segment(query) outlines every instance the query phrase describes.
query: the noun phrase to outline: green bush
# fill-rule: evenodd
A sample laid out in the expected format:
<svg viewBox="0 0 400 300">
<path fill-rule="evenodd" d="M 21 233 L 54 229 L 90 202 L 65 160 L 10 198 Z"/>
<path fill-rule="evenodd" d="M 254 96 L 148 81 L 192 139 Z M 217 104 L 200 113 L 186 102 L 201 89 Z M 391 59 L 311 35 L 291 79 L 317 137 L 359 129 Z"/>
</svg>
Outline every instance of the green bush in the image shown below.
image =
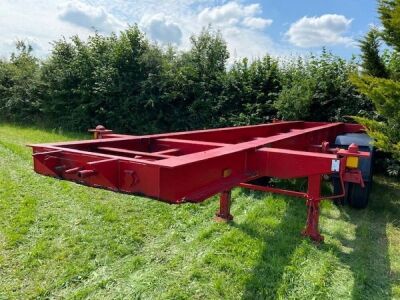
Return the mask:
<svg viewBox="0 0 400 300">
<path fill-rule="evenodd" d="M 161 50 L 149 43 L 137 27 L 133 27 L 123 32 L 119 36 L 113 35 L 106 37 L 97 34 L 91 37 L 85 42 L 76 37 L 72 38 L 71 42 L 64 40 L 57 41 L 50 56 L 43 66 L 43 74 L 42 78 L 47 87 L 43 110 L 51 119 L 51 124 L 56 124 L 74 130 L 81 130 L 92 127 L 97 123 L 123 131 L 137 131 L 142 132 L 151 131 L 153 124 L 153 120 L 148 118 L 153 109 L 151 103 L 152 99 L 143 94 L 143 87 L 146 80 L 160 72 L 161 58 Z"/>
<path fill-rule="evenodd" d="M 325 51 L 319 56 L 289 60 L 276 59 L 268 55 L 250 61 L 245 58 L 228 64 L 229 55 L 226 43 L 220 33 L 208 28 L 191 38 L 191 48 L 186 51 L 179 51 L 172 47 L 162 47 L 149 41 L 136 25 L 122 32 L 105 36 L 96 33 L 85 41 L 76 36 L 68 40 L 62 39 L 54 42 L 50 55 L 41 61 L 32 55 L 30 47 L 22 43 L 17 45 L 17 52 L 8 60 L 0 61 L 0 117 L 5 120 L 25 123 L 37 122 L 52 127 L 81 131 L 102 124 L 118 132 L 147 133 L 197 129 L 268 122 L 276 118 L 319 121 L 343 121 L 346 115 L 367 115 L 372 112 L 370 102 L 358 93 L 348 79 L 348 74 L 355 71 L 357 66 L 354 61 L 346 61 Z M 390 61 L 392 70 L 397 67 L 392 55 L 384 59 Z"/>
<path fill-rule="evenodd" d="M 39 60 L 32 55 L 32 48 L 21 41 L 16 44 L 17 53 L 13 53 L 10 60 L 0 60 L 0 118 L 7 121 L 31 123 L 38 120 L 42 106 L 41 100 L 44 89 L 42 81 L 40 79 L 40 67 Z"/>
<path fill-rule="evenodd" d="M 277 98 L 281 89 L 281 73 L 278 62 L 279 61 L 267 55 L 261 59 L 256 59 L 250 63 L 247 58 L 235 62 L 226 74 L 224 82 L 224 90 L 219 102 L 221 107 L 220 120 L 220 125 L 244 125 L 253 124 L 271 121 L 275 117 L 277 112 L 273 105 Z"/>
<path fill-rule="evenodd" d="M 347 116 L 358 115 L 368 115 L 372 112 L 372 107 L 370 102 L 367 98 L 360 95 L 353 84 L 348 80 L 348 76 L 358 68 L 355 60 L 347 61 L 324 50 L 321 55 L 317 57 L 313 56 L 303 59 L 300 58 L 296 61 L 291 61 L 283 66 L 283 87 L 278 99 L 274 105 L 278 111 L 278 115 L 284 119 L 289 120 L 294 120 L 299 119 L 317 121 L 348 121 Z"/>
</svg>

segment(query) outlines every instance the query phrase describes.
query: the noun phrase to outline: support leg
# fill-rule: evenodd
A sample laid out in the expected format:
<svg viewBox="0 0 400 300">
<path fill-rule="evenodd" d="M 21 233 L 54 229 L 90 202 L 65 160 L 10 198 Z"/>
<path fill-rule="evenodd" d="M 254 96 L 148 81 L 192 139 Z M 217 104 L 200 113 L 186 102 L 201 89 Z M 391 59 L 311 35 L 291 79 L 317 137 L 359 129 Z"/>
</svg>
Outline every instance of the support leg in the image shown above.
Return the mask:
<svg viewBox="0 0 400 300">
<path fill-rule="evenodd" d="M 302 232 L 303 235 L 308 237 L 317 242 L 322 242 L 324 238 L 323 237 L 320 233 L 319 230 L 319 200 L 308 199 L 307 202 L 308 209 L 306 226 L 304 230 Z"/>
<path fill-rule="evenodd" d="M 230 190 L 229 190 L 227 191 L 225 191 L 220 194 L 220 206 L 219 210 L 216 214 L 216 220 L 219 221 L 229 221 L 233 219 L 233 217 L 230 213 L 231 192 Z"/>
<path fill-rule="evenodd" d="M 321 175 L 316 175 L 308 177 L 308 190 L 307 195 L 308 193 L 307 205 L 308 209 L 306 226 L 302 233 L 304 236 L 308 236 L 313 240 L 317 242 L 323 242 L 323 237 L 319 231 L 319 209 L 320 199 L 321 179 Z"/>
</svg>

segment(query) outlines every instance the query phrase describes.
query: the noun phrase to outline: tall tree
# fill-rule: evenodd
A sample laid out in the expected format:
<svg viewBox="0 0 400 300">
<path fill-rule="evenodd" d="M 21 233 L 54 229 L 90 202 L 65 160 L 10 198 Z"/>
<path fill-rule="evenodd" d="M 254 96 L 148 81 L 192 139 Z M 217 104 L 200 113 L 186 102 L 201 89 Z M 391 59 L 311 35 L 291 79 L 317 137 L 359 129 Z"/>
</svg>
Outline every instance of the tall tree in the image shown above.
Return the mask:
<svg viewBox="0 0 400 300">
<path fill-rule="evenodd" d="M 383 59 L 380 55 L 379 51 L 380 47 L 379 33 L 376 28 L 372 28 L 363 39 L 360 40 L 360 43 L 362 62 L 363 71 L 367 74 L 378 77 L 387 77 L 387 71 Z"/>
<path fill-rule="evenodd" d="M 396 51 L 400 51 L 400 0 L 378 0 L 378 10 L 383 27 L 382 34 L 384 40 L 388 45 L 393 47 Z"/>
<path fill-rule="evenodd" d="M 362 74 L 353 76 L 352 81 L 358 88 L 360 92 L 366 95 L 374 103 L 376 110 L 381 117 L 381 121 L 362 118 L 357 118 L 358 121 L 366 126 L 370 135 L 376 140 L 376 146 L 393 154 L 395 158 L 400 159 L 400 81 L 390 74 L 388 74 L 388 78 L 383 78 L 371 75 Z M 381 33 L 383 41 L 388 45 L 392 47 L 394 55 L 400 50 L 400 0 L 380 0 L 378 3 L 378 10 L 380 18 L 384 28 Z"/>
</svg>

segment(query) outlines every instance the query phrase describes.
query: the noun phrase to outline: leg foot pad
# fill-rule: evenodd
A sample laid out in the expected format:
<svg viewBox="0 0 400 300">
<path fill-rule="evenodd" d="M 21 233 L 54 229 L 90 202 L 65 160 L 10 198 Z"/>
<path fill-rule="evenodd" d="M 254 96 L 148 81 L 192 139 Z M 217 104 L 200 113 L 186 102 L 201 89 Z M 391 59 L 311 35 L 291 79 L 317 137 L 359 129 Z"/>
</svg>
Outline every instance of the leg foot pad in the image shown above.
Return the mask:
<svg viewBox="0 0 400 300">
<path fill-rule="evenodd" d="M 311 233 L 306 230 L 308 229 L 305 229 L 300 233 L 304 236 L 309 238 L 313 241 L 318 243 L 322 243 L 324 241 L 324 237 L 321 234 L 317 233 Z"/>
<path fill-rule="evenodd" d="M 214 219 L 215 219 L 216 222 L 229 222 L 233 220 L 233 216 L 230 214 L 229 213 L 226 217 L 224 214 L 224 216 L 222 215 L 218 212 L 217 212 Z"/>
</svg>

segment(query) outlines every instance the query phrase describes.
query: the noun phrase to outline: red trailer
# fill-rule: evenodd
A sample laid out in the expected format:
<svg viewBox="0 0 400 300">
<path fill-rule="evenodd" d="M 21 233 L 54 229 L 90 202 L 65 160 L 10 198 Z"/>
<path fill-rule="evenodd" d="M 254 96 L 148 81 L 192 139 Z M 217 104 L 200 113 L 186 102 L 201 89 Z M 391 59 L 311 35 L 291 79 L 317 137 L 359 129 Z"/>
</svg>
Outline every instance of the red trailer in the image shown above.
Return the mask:
<svg viewBox="0 0 400 300">
<path fill-rule="evenodd" d="M 349 184 L 356 186 L 362 191 L 366 190 L 362 171 L 359 167 L 360 161 L 369 159 L 370 152 L 359 151 L 357 144 L 352 144 L 346 149 L 340 149 L 334 145 L 338 136 L 348 134 L 363 133 L 364 127 L 354 124 L 292 121 L 258 125 L 139 136 L 115 134 L 99 125 L 93 130 L 95 139 L 80 141 L 30 145 L 33 149 L 34 170 L 38 173 L 95 187 L 105 188 L 114 191 L 142 195 L 170 203 L 200 202 L 220 192 L 220 208 L 216 216 L 223 220 L 233 220 L 230 211 L 231 189 L 237 186 L 245 188 L 305 198 L 308 209 L 307 222 L 303 234 L 317 241 L 323 240 L 318 228 L 319 206 L 321 199 L 335 199 L 344 197 Z M 260 178 L 271 177 L 286 179 L 304 177 L 308 179 L 308 188 L 306 192 L 294 191 L 258 184 Z M 336 177 L 336 194 L 328 196 L 321 196 L 321 181 L 323 175 L 331 175 Z M 362 193 L 361 207 L 369 193 Z"/>
</svg>

